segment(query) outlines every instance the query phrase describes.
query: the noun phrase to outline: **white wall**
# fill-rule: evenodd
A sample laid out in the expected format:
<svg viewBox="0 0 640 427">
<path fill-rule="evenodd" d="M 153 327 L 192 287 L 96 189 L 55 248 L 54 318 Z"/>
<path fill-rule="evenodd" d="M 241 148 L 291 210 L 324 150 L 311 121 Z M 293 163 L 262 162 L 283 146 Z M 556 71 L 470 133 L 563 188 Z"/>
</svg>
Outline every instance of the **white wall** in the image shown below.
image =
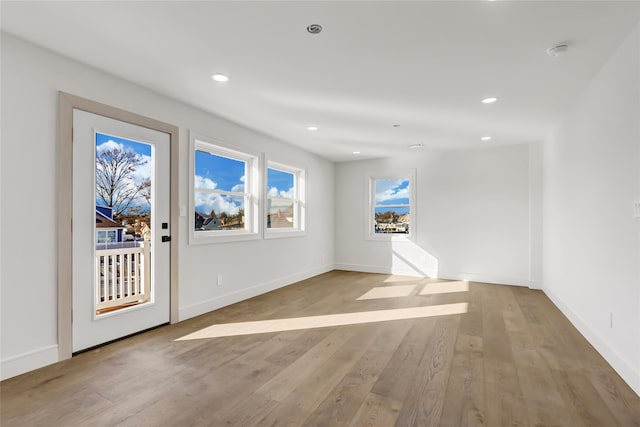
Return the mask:
<svg viewBox="0 0 640 427">
<path fill-rule="evenodd" d="M 487 147 L 464 151 L 410 151 L 392 158 L 349 162 L 336 165 L 336 261 L 339 268 L 397 274 L 421 275 L 509 284 L 529 285 L 529 146 L 515 146 L 511 147 Z M 416 242 L 403 244 L 365 240 L 368 203 L 367 177 L 371 174 L 390 172 L 407 168 L 416 168 L 417 216 L 411 219 L 417 234 Z"/>
<path fill-rule="evenodd" d="M 633 216 L 633 202 L 640 199 L 640 105 L 639 30 L 635 28 L 588 86 L 561 123 L 544 144 L 543 195 L 543 289 L 582 333 L 640 395 L 640 331 L 639 220 Z"/>
<path fill-rule="evenodd" d="M 180 205 L 188 205 L 188 130 L 194 131 L 261 152 L 267 152 L 271 160 L 307 168 L 309 229 L 306 237 L 208 245 L 188 246 L 187 241 L 187 217 L 180 218 L 180 271 L 179 296 L 180 318 L 184 319 L 331 269 L 334 256 L 333 163 L 288 145 L 60 56 L 3 33 L 2 38 L 2 86 L 1 227 L 1 341 L 2 379 L 57 361 L 56 244 L 56 157 L 57 91 L 63 91 L 180 126 Z M 224 285 L 215 287 L 214 278 L 223 273 Z"/>
</svg>

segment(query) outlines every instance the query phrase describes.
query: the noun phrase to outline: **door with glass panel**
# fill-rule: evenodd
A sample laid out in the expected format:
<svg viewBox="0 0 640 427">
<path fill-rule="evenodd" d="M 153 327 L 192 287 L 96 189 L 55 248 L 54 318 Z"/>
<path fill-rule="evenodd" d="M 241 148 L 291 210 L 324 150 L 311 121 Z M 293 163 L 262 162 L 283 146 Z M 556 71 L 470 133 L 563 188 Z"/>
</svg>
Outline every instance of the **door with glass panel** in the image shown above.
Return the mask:
<svg viewBox="0 0 640 427">
<path fill-rule="evenodd" d="M 73 119 L 73 270 L 73 352 L 79 351 L 168 322 L 170 318 L 170 289 L 169 170 L 170 135 L 164 133 L 75 109 Z"/>
</svg>

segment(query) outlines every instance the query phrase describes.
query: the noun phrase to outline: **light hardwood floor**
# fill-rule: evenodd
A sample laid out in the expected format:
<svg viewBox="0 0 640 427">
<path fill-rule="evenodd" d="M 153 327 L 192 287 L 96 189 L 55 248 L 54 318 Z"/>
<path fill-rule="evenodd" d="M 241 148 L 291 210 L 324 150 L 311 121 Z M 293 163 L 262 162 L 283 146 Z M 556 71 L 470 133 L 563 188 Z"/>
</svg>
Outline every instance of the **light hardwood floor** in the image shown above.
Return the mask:
<svg viewBox="0 0 640 427">
<path fill-rule="evenodd" d="M 184 322 L 150 331 L 82 354 L 69 360 L 1 382 L 1 426 L 428 426 L 640 426 L 640 399 L 622 380 L 541 292 L 518 287 L 470 283 L 451 282 L 436 284 L 434 280 L 338 271 L 334 271 Z M 401 317 L 408 307 L 438 306 L 439 310 L 469 304 L 465 314 L 443 314 L 427 317 L 214 338 L 175 340 L 214 324 L 386 310 Z M 402 296 L 357 300 L 373 288 L 385 288 Z M 248 325 L 238 325 L 236 331 L 246 330 Z M 294 328 L 298 320 L 286 323 Z"/>
</svg>

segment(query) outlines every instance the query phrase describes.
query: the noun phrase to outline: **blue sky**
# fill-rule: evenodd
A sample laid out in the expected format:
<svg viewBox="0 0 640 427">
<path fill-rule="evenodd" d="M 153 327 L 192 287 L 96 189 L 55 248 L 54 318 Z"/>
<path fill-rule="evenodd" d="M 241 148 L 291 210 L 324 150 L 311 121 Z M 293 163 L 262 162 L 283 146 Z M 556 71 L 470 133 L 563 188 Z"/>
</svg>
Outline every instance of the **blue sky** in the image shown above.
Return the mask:
<svg viewBox="0 0 640 427">
<path fill-rule="evenodd" d="M 227 191 L 237 191 L 238 187 L 234 190 L 234 186 L 243 185 L 245 173 L 245 163 L 241 161 L 219 156 L 196 150 L 195 157 L 195 175 L 208 179 L 216 184 L 215 189 Z"/>
<path fill-rule="evenodd" d="M 410 181 L 407 179 L 375 179 L 375 203 L 377 206 L 384 205 L 409 205 L 409 185 Z M 394 210 L 399 212 L 396 208 Z"/>
</svg>

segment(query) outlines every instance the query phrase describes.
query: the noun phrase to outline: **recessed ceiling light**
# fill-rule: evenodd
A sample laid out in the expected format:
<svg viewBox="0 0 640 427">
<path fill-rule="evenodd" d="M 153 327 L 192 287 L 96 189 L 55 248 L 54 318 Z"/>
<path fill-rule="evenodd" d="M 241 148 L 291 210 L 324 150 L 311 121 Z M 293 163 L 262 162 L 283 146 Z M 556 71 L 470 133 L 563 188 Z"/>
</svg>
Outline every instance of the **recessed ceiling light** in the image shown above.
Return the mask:
<svg viewBox="0 0 640 427">
<path fill-rule="evenodd" d="M 495 103 L 498 99 L 499 98 L 493 97 L 487 97 L 482 100 L 482 103 L 487 104 Z"/>
<path fill-rule="evenodd" d="M 353 154 L 359 154 L 362 152 L 358 151 L 353 151 Z"/>
<path fill-rule="evenodd" d="M 306 128 L 310 131 L 317 131 L 318 129 L 318 127 L 316 126 L 309 126 Z"/>
<path fill-rule="evenodd" d="M 484 136 L 480 138 L 482 139 L 481 140 L 486 142 L 487 141 L 493 140 L 492 139 L 492 137 L 490 136 Z"/>
<path fill-rule="evenodd" d="M 421 148 L 424 146 L 422 143 L 414 143 L 416 144 L 412 144 L 408 145 L 408 148 L 412 149 L 416 149 Z"/>
<path fill-rule="evenodd" d="M 225 74 L 216 73 L 211 76 L 212 79 L 217 82 L 226 82 L 229 80 L 228 76 L 224 75 Z"/>
</svg>

